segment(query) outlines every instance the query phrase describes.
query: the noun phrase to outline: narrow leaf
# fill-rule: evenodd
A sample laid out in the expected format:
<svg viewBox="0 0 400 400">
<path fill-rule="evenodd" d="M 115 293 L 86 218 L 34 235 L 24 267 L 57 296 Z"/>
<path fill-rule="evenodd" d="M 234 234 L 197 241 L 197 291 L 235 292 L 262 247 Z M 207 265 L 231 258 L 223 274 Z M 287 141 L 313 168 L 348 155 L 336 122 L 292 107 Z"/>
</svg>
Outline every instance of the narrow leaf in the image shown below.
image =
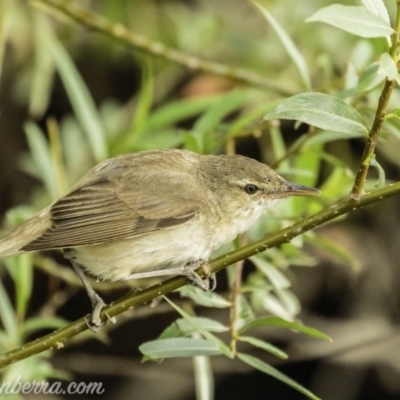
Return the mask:
<svg viewBox="0 0 400 400">
<path fill-rule="evenodd" d="M 219 124 L 227 115 L 241 107 L 246 101 L 246 97 L 242 91 L 233 91 L 228 94 L 224 96 L 216 102 L 211 105 L 202 115 L 196 122 L 193 127 L 193 131 L 195 131 L 199 133 L 203 133 L 208 130 L 212 130 L 216 128 Z"/>
<path fill-rule="evenodd" d="M 280 289 L 287 288 L 291 286 L 290 282 L 282 272 L 278 269 L 270 264 L 264 257 L 260 256 L 252 256 L 250 259 L 263 274 L 265 274 L 273 286 L 275 288 Z"/>
<path fill-rule="evenodd" d="M 222 296 L 216 293 L 210 291 L 206 292 L 200 288 L 193 286 L 187 285 L 179 289 L 179 293 L 180 293 L 182 297 L 186 297 L 191 299 L 197 304 L 208 307 L 222 308 L 226 308 L 231 306 L 231 302 L 227 300 Z"/>
<path fill-rule="evenodd" d="M 394 109 L 392 113 L 386 115 L 385 119 L 393 118 L 400 119 L 400 109 L 396 108 L 397 109 Z"/>
<path fill-rule="evenodd" d="M 54 59 L 55 63 L 68 95 L 72 106 L 77 117 L 86 134 L 94 156 L 97 162 L 104 160 L 108 155 L 106 135 L 102 123 L 101 115 L 98 112 L 89 91 L 67 52 L 60 42 L 55 37 L 51 37 L 48 41 L 49 49 Z"/>
<path fill-rule="evenodd" d="M 385 172 L 381 165 L 380 165 L 376 159 L 376 155 L 374 154 L 371 159 L 370 161 L 370 165 L 374 167 L 377 171 L 378 173 L 378 180 L 376 184 L 375 185 L 376 188 L 383 188 L 385 184 Z"/>
<path fill-rule="evenodd" d="M 295 45 L 290 37 L 279 23 L 267 10 L 267 9 L 255 1 L 253 2 L 260 10 L 264 16 L 274 29 L 278 35 L 289 56 L 291 57 L 298 71 L 303 82 L 303 84 L 306 90 L 311 90 L 311 81 L 308 69 L 305 61 L 303 57 Z"/>
<path fill-rule="evenodd" d="M 360 114 L 351 106 L 339 98 L 320 93 L 303 93 L 289 98 L 285 100 L 273 110 L 265 115 L 264 119 L 268 120 L 275 119 L 284 119 L 297 120 L 322 129 L 329 130 L 351 134 L 367 134 L 367 130 L 363 124 Z"/>
<path fill-rule="evenodd" d="M 56 317 L 45 317 L 47 318 L 39 317 L 34 317 L 29 319 L 24 323 L 23 328 L 23 334 L 25 338 L 39 330 L 48 329 L 58 329 L 63 327 L 67 325 L 68 321 L 62 318 Z"/>
<path fill-rule="evenodd" d="M 135 108 L 135 112 L 133 116 L 132 125 L 131 129 L 133 133 L 131 134 L 135 137 L 135 133 L 137 133 L 144 129 L 148 120 L 153 100 L 154 94 L 154 74 L 151 62 L 147 62 L 142 69 L 142 78 L 140 91 L 139 91 L 137 103 Z"/>
<path fill-rule="evenodd" d="M 33 269 L 32 254 L 23 254 L 18 257 L 13 258 L 9 259 L 15 263 L 15 267 L 11 273 L 15 282 L 16 298 L 16 306 L 17 312 L 20 318 L 23 318 L 27 309 L 28 302 L 30 298 L 32 290 L 33 282 Z"/>
<path fill-rule="evenodd" d="M 281 327 L 289 329 L 293 329 L 313 337 L 317 338 L 331 341 L 331 338 L 325 334 L 314 328 L 309 327 L 301 324 L 285 320 L 282 318 L 274 316 L 266 317 L 255 320 L 243 327 L 239 332 L 240 335 L 250 329 L 261 326 L 274 326 Z"/>
<path fill-rule="evenodd" d="M 252 345 L 268 352 L 282 359 L 288 359 L 288 355 L 284 352 L 275 346 L 269 343 L 259 339 L 253 337 L 245 336 L 239 336 L 237 340 L 248 343 Z"/>
<path fill-rule="evenodd" d="M 210 356 L 221 355 L 221 351 L 214 345 L 207 340 L 201 339 L 178 338 L 176 339 L 164 339 L 147 342 L 138 347 L 139 349 L 144 355 L 153 359 L 160 359 L 178 357 Z"/>
<path fill-rule="evenodd" d="M 42 179 L 47 191 L 53 200 L 58 196 L 58 188 L 56 175 L 52 160 L 50 148 L 44 134 L 38 126 L 32 122 L 27 122 L 24 126 L 32 157 L 39 174 Z"/>
<path fill-rule="evenodd" d="M 221 96 L 209 96 L 211 97 L 191 98 L 185 99 L 183 100 L 171 101 L 154 110 L 149 116 L 146 126 L 146 130 L 153 130 L 167 127 L 176 124 L 185 119 L 192 118 L 200 114 L 211 105 L 219 101 Z"/>
<path fill-rule="evenodd" d="M 316 400 L 321 400 L 307 389 L 289 377 L 270 365 L 266 363 L 261 360 L 247 354 L 239 353 L 237 357 L 243 361 L 243 362 L 260 371 L 269 375 L 302 393 L 311 399 Z"/>
<path fill-rule="evenodd" d="M 366 38 L 385 37 L 390 36 L 394 31 L 387 22 L 380 17 L 374 14 L 366 8 L 362 6 L 347 6 L 339 4 L 333 4 L 319 10 L 306 20 L 306 22 L 323 22 L 358 36 Z"/>
<path fill-rule="evenodd" d="M 181 318 L 175 321 L 162 332 L 158 339 L 172 338 L 189 336 L 190 335 L 197 331 L 191 323 L 183 318 Z M 205 329 L 210 332 L 225 332 L 229 329 L 218 321 L 213 320 L 209 318 L 201 317 L 192 317 L 194 321 Z"/>
<path fill-rule="evenodd" d="M 393 80 L 396 79 L 398 73 L 397 66 L 395 62 L 389 53 L 384 53 L 380 56 L 379 67 L 379 68 L 377 72 L 378 75 L 382 75 L 389 80 Z"/>
<path fill-rule="evenodd" d="M 364 136 L 364 133 L 360 134 L 361 133 L 356 133 L 353 135 L 349 133 L 336 132 L 328 131 L 320 131 L 315 135 L 310 137 L 304 145 L 304 148 L 308 148 L 313 145 L 325 143 L 332 142 L 336 140 L 345 140 Z"/>
<path fill-rule="evenodd" d="M 46 43 L 51 32 L 51 26 L 48 17 L 41 12 L 32 10 L 33 36 L 35 49 L 34 50 L 34 61 L 31 85 L 29 97 L 29 114 L 37 118 L 42 116 L 46 110 L 50 101 L 50 100 L 55 68 L 53 59 L 47 50 Z"/>
<path fill-rule="evenodd" d="M 17 318 L 11 302 L 7 292 L 0 279 L 0 319 L 2 323 L 4 329 L 7 333 L 8 336 L 18 341 L 17 334 Z"/>
<path fill-rule="evenodd" d="M 363 91 L 367 91 L 372 89 L 381 83 L 386 77 L 382 74 L 377 74 L 380 67 L 380 62 L 374 62 L 367 66 L 364 70 L 359 78 L 358 84 L 357 86 L 358 90 Z"/>
<path fill-rule="evenodd" d="M 356 257 L 354 253 L 332 240 L 319 234 L 320 235 L 316 235 L 311 239 L 307 239 L 309 243 L 328 252 L 339 259 L 343 262 L 351 266 L 354 271 L 358 272 L 362 269 L 362 264 L 358 258 Z"/>
<path fill-rule="evenodd" d="M 179 314 L 193 325 L 197 330 L 200 333 L 210 342 L 224 354 L 229 358 L 233 358 L 233 354 L 227 345 L 214 335 L 207 331 L 203 327 L 196 323 L 196 322 L 192 317 L 171 301 L 167 297 L 163 296 L 163 297 Z"/>
<path fill-rule="evenodd" d="M 12 18 L 12 13 L 15 7 L 14 1 L 10 0 L 4 0 L 0 2 L 0 78 L 1 78 L 4 61 L 4 57 L 6 46 L 9 42 L 9 36 L 11 36 L 11 29 L 10 29 L 13 24 L 14 18 Z"/>
</svg>

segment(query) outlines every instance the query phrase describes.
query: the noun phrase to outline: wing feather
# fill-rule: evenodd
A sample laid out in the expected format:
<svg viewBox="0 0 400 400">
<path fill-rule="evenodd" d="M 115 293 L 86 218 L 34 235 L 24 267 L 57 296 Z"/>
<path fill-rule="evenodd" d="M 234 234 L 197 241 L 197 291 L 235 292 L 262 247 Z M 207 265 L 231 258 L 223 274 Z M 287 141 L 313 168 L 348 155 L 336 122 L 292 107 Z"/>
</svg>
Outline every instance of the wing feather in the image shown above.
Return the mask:
<svg viewBox="0 0 400 400">
<path fill-rule="evenodd" d="M 100 166 L 91 171 L 88 175 L 91 179 L 78 183 L 72 191 L 53 204 L 50 209 L 53 225 L 39 237 L 24 247 L 23 250 L 33 250 L 74 247 L 125 239 L 147 234 L 162 229 L 169 229 L 185 223 L 195 217 L 199 210 L 199 204 L 202 198 L 196 190 L 196 184 L 186 170 L 170 170 L 163 168 L 148 168 L 143 175 L 143 165 L 139 165 L 135 168 L 121 168 L 116 171 L 115 164 L 107 174 L 107 166 Z M 186 186 L 182 192 L 182 185 Z"/>
</svg>

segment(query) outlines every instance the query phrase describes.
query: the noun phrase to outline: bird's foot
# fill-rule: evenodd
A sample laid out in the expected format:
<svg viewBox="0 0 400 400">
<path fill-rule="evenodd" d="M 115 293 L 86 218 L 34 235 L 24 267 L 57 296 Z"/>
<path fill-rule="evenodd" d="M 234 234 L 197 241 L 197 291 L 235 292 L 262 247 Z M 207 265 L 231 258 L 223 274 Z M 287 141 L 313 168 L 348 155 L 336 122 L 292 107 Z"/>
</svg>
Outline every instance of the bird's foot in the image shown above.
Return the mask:
<svg viewBox="0 0 400 400">
<path fill-rule="evenodd" d="M 197 260 L 187 264 L 181 268 L 181 275 L 186 276 L 190 280 L 197 286 L 206 291 L 211 291 L 215 290 L 216 286 L 216 274 L 211 272 L 210 264 L 206 261 L 202 260 Z M 195 271 L 201 268 L 206 275 L 205 279 L 201 278 L 197 272 Z M 211 286 L 209 285 L 211 280 Z"/>
<path fill-rule="evenodd" d="M 94 294 L 90 296 L 91 303 L 93 308 L 90 318 L 85 317 L 85 321 L 89 329 L 94 332 L 98 332 L 102 327 L 104 327 L 108 319 L 113 324 L 117 322 L 115 317 L 111 317 L 106 313 L 107 320 L 105 321 L 102 320 L 100 315 L 103 308 L 106 307 L 106 303 L 103 300 L 98 294 L 94 292 Z"/>
</svg>

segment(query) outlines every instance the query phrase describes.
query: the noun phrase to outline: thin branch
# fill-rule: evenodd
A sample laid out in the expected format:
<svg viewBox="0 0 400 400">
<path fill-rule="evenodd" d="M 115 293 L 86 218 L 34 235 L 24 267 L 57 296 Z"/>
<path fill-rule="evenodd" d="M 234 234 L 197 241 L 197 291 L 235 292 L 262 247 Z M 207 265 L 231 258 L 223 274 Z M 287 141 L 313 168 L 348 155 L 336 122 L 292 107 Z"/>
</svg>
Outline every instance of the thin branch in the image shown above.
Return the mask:
<svg viewBox="0 0 400 400">
<path fill-rule="evenodd" d="M 242 261 L 236 263 L 235 275 L 235 279 L 233 288 L 232 292 L 232 302 L 230 324 L 231 338 L 230 343 L 230 347 L 233 354 L 237 354 L 237 338 L 238 334 L 237 333 L 238 329 L 237 324 L 239 317 L 240 309 L 239 305 L 242 285 L 242 276 L 244 264 L 244 260 L 240 260 Z"/>
<path fill-rule="evenodd" d="M 309 126 L 308 132 L 299 139 L 294 142 L 281 157 L 274 161 L 270 166 L 272 169 L 276 169 L 282 162 L 289 159 L 296 154 L 300 152 L 302 148 L 306 145 L 307 141 L 311 139 L 315 134 L 315 127 L 311 126 Z"/>
<path fill-rule="evenodd" d="M 354 185 L 352 189 L 351 196 L 355 199 L 360 198 L 364 193 L 364 188 L 370 164 L 371 159 L 375 151 L 376 144 L 378 140 L 387 110 L 387 106 L 392 92 L 396 82 L 395 80 L 389 81 L 387 79 L 380 97 L 372 128 L 371 128 L 367 142 L 364 149 L 359 168 L 356 175 Z"/>
<path fill-rule="evenodd" d="M 364 188 L 371 160 L 374 154 L 376 145 L 387 113 L 387 108 L 391 94 L 396 84 L 396 80 L 389 81 L 387 78 L 385 84 L 380 96 L 377 109 L 372 127 L 370 131 L 368 139 L 364 149 L 359 168 L 356 175 L 354 184 L 350 195 L 355 199 L 359 199 L 364 193 Z M 397 11 L 396 20 L 394 28 L 395 32 L 392 36 L 392 45 L 390 49 L 390 53 L 397 65 L 398 62 L 397 57 L 398 57 L 400 22 L 400 4 L 397 0 Z"/>
<path fill-rule="evenodd" d="M 225 64 L 215 62 L 202 59 L 176 49 L 168 47 L 162 43 L 151 40 L 146 37 L 131 31 L 120 23 L 115 23 L 102 16 L 82 7 L 76 3 L 66 0 L 31 0 L 34 5 L 38 5 L 41 9 L 48 10 L 43 5 L 50 7 L 50 10 L 56 10 L 64 16 L 68 16 L 80 24 L 86 27 L 99 32 L 127 46 L 136 50 L 140 50 L 152 56 L 161 57 L 169 61 L 182 65 L 191 70 L 204 72 L 220 76 L 254 86 L 269 90 L 281 95 L 286 96 L 293 95 L 293 92 L 280 86 L 276 82 L 245 68 L 239 68 Z M 59 16 L 58 14 L 54 13 L 52 15 Z"/>
<path fill-rule="evenodd" d="M 238 249 L 211 261 L 211 272 L 216 273 L 230 265 L 283 243 L 289 242 L 295 237 L 303 233 L 349 212 L 400 193 L 400 181 L 382 189 L 376 190 L 356 200 L 351 197 L 344 199 L 322 211 L 311 216 L 242 248 Z M 61 349 L 67 340 L 88 329 L 85 319 L 82 318 L 58 330 L 0 356 L 0 368 L 1 368 L 49 349 Z M 116 301 L 103 309 L 101 316 L 103 321 L 120 314 L 135 307 L 151 302 L 154 298 L 170 293 L 188 283 L 186 277 L 174 277 L 162 283 L 153 286 L 138 293 L 132 293 Z M 200 275 L 205 273 L 199 270 Z"/>
</svg>

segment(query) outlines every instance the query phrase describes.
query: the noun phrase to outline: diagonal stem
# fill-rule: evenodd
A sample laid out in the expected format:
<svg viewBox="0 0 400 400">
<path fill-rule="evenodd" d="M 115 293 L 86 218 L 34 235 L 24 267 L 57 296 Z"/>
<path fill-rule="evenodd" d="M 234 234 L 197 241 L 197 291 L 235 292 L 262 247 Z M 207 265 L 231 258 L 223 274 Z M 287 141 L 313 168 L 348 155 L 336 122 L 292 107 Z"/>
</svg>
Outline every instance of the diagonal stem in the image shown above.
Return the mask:
<svg viewBox="0 0 400 400">
<path fill-rule="evenodd" d="M 367 194 L 358 200 L 350 198 L 344 199 L 322 211 L 300 221 L 282 230 L 273 233 L 260 240 L 224 255 L 210 262 L 211 272 L 215 273 L 234 263 L 286 242 L 303 233 L 349 212 L 400 193 L 400 182 L 385 187 Z M 84 317 L 64 327 L 0 356 L 0 368 L 1 368 L 49 349 L 59 349 L 64 347 L 64 343 L 69 339 L 88 329 Z M 138 293 L 133 293 L 118 300 L 103 309 L 101 315 L 103 322 L 109 317 L 116 316 L 134 307 L 145 304 L 158 297 L 169 293 L 188 283 L 187 277 L 174 277 L 160 284 L 155 285 Z M 198 271 L 200 275 L 203 273 Z"/>
<path fill-rule="evenodd" d="M 354 199 L 359 199 L 364 193 L 364 188 L 370 164 L 371 159 L 375 151 L 375 149 L 387 110 L 387 106 L 392 92 L 396 82 L 395 80 L 390 81 L 386 79 L 385 85 L 380 96 L 377 111 L 375 115 L 374 121 L 367 140 L 361 160 L 360 164 L 351 193 L 351 197 Z"/>
<path fill-rule="evenodd" d="M 380 96 L 377 109 L 372 127 L 369 134 L 367 142 L 364 149 L 360 164 L 351 193 L 351 197 L 356 200 L 364 195 L 364 188 L 371 160 L 374 154 L 376 145 L 380 134 L 385 117 L 387 113 L 387 108 L 391 95 L 396 83 L 396 80 L 386 80 L 385 84 Z M 396 19 L 394 28 L 394 32 L 391 39 L 392 43 L 390 50 L 390 54 L 398 66 L 399 33 L 400 35 L 400 1 L 397 0 L 397 8 Z"/>
</svg>

